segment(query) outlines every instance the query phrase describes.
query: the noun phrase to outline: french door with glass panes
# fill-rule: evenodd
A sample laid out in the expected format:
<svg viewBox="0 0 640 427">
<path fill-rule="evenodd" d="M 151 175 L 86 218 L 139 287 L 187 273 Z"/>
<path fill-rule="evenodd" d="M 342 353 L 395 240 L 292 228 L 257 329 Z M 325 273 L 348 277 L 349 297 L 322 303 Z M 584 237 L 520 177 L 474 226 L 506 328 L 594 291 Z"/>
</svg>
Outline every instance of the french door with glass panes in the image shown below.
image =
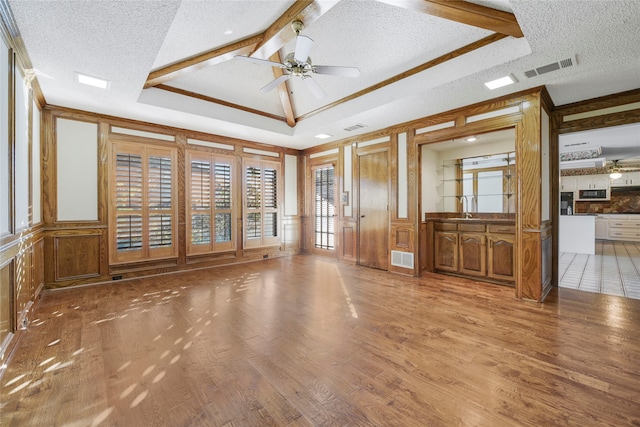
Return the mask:
<svg viewBox="0 0 640 427">
<path fill-rule="evenodd" d="M 312 168 L 313 180 L 313 204 L 313 226 L 314 230 L 313 235 L 313 247 L 315 252 L 335 251 L 335 229 L 336 207 L 336 193 L 334 165 L 321 165 Z"/>
</svg>

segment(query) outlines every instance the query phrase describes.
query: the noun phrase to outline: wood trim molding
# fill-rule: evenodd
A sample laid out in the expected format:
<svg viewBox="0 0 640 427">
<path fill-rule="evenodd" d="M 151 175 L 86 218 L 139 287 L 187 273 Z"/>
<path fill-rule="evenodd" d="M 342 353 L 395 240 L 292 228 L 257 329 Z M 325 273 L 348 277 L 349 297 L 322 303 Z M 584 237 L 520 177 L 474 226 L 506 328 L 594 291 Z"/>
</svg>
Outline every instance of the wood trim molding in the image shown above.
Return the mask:
<svg viewBox="0 0 640 427">
<path fill-rule="evenodd" d="M 481 28 L 505 35 L 520 38 L 524 36 L 514 14 L 498 10 L 488 7 L 464 1 L 436 0 L 377 0 L 381 2 L 445 19 Z"/>
<path fill-rule="evenodd" d="M 191 57 L 154 71 L 150 73 L 145 83 L 144 88 L 154 87 L 173 79 L 208 66 L 223 62 L 232 59 L 235 55 L 249 54 L 255 45 L 262 40 L 262 35 L 256 35 L 235 42 Z"/>
<path fill-rule="evenodd" d="M 462 47 L 446 54 L 440 56 L 390 78 L 382 81 L 350 95 L 307 113 L 299 116 L 297 120 L 300 121 L 347 102 L 360 97 L 394 83 L 441 64 L 458 57 L 486 46 L 507 37 L 506 35 L 496 33 Z"/>
<path fill-rule="evenodd" d="M 155 88 L 190 97 L 217 104 L 251 113 L 265 117 L 281 121 L 286 121 L 288 120 L 284 117 L 258 110 L 232 103 L 219 99 L 189 91 L 162 84 L 158 84 Z"/>
</svg>

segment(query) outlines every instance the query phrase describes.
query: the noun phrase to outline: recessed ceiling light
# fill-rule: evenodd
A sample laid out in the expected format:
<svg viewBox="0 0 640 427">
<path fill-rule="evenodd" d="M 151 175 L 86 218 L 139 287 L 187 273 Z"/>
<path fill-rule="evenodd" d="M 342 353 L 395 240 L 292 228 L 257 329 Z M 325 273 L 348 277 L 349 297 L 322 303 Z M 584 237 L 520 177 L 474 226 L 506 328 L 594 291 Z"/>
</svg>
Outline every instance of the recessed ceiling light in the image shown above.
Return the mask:
<svg viewBox="0 0 640 427">
<path fill-rule="evenodd" d="M 466 141 L 469 142 L 475 142 L 477 139 L 477 137 L 473 136 L 466 138 Z"/>
<path fill-rule="evenodd" d="M 315 137 L 319 139 L 326 139 L 332 137 L 332 135 L 322 133 L 315 136 Z"/>
<path fill-rule="evenodd" d="M 102 89 L 109 89 L 110 85 L 110 81 L 90 76 L 77 72 L 76 73 L 76 77 L 79 83 L 95 87 Z"/>
<path fill-rule="evenodd" d="M 484 83 L 486 87 L 492 90 L 512 84 L 516 82 L 516 80 L 513 76 L 509 75 L 489 82 Z"/>
<path fill-rule="evenodd" d="M 225 35 L 229 35 L 233 34 L 233 31 L 231 29 L 227 29 L 223 34 Z"/>
</svg>

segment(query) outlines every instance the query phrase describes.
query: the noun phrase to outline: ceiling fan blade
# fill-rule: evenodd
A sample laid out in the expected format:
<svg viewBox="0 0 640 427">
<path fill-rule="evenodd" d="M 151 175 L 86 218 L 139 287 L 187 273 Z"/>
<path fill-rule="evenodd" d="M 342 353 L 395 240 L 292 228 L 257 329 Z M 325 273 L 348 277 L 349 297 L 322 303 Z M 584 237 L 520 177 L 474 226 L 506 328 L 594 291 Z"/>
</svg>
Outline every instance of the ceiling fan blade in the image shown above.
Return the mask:
<svg viewBox="0 0 640 427">
<path fill-rule="evenodd" d="M 290 74 L 284 74 L 260 89 L 260 91 L 264 92 L 268 92 L 272 90 L 280 84 L 288 80 L 291 76 Z"/>
<path fill-rule="evenodd" d="M 302 80 L 303 80 L 308 88 L 317 99 L 322 99 L 326 97 L 326 93 L 314 79 L 309 76 L 303 76 Z"/>
<path fill-rule="evenodd" d="M 356 67 L 334 66 L 328 66 L 318 65 L 313 67 L 313 71 L 318 74 L 332 75 L 350 77 L 358 77 L 360 74 L 360 70 Z"/>
<path fill-rule="evenodd" d="M 234 59 L 241 60 L 247 62 L 249 62 L 260 65 L 266 65 L 279 68 L 286 68 L 286 66 L 280 63 L 251 57 L 238 55 L 234 57 Z"/>
<path fill-rule="evenodd" d="M 296 46 L 295 50 L 294 57 L 298 62 L 302 63 L 307 62 L 309 55 L 311 49 L 314 43 L 312 39 L 306 36 L 298 35 L 296 39 Z"/>
</svg>

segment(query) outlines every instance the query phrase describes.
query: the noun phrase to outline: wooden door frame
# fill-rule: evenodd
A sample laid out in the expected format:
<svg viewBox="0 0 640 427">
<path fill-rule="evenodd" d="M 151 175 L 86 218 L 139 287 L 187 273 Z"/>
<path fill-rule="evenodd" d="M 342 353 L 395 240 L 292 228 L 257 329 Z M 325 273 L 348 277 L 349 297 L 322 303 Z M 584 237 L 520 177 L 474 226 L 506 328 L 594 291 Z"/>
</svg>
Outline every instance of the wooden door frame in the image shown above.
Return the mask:
<svg viewBox="0 0 640 427">
<path fill-rule="evenodd" d="M 391 216 L 391 197 L 392 191 L 390 175 L 391 155 L 389 143 L 385 143 L 372 145 L 373 146 L 359 147 L 356 151 L 356 166 L 353 172 L 354 192 L 354 200 L 357 200 L 356 219 L 356 255 L 355 264 L 360 265 L 360 237 L 361 230 L 360 226 L 361 210 L 360 195 L 361 197 L 360 186 L 360 160 L 362 156 L 386 152 L 387 160 L 387 202 L 388 208 L 387 228 L 386 230 L 388 238 L 387 247 L 387 268 L 384 270 L 388 271 L 390 264 L 390 249 Z"/>
</svg>

